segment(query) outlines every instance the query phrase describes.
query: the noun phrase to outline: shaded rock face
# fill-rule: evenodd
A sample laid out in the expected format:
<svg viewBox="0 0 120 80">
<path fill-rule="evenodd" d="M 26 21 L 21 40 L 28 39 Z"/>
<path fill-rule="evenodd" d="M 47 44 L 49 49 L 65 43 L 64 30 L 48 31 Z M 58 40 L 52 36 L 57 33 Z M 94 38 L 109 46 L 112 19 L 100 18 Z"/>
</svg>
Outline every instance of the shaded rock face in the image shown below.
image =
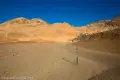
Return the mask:
<svg viewBox="0 0 120 80">
<path fill-rule="evenodd" d="M 117 37 L 117 40 L 120 36 L 120 16 L 118 16 L 116 17 L 111 20 L 103 20 L 98 22 L 92 23 L 80 28 L 79 31 L 80 29 L 80 33 L 78 37 L 73 40 L 91 40 L 89 39 L 93 40 L 106 39 L 116 39 Z"/>
<path fill-rule="evenodd" d="M 76 39 L 81 40 L 95 40 L 108 39 L 112 39 L 110 40 L 115 39 L 120 39 L 120 29 L 115 29 L 111 31 L 107 31 L 98 33 L 94 34 L 96 33 L 90 34 L 82 34 Z"/>
<path fill-rule="evenodd" d="M 116 16 L 118 17 L 113 18 L 111 21 L 106 24 L 106 25 L 118 28 L 120 28 L 120 16 Z"/>
<path fill-rule="evenodd" d="M 90 24 L 86 25 L 86 33 L 90 34 L 95 33 L 97 33 L 107 31 L 113 28 L 107 24 L 111 21 L 105 20 L 105 21 L 101 21 Z"/>
</svg>

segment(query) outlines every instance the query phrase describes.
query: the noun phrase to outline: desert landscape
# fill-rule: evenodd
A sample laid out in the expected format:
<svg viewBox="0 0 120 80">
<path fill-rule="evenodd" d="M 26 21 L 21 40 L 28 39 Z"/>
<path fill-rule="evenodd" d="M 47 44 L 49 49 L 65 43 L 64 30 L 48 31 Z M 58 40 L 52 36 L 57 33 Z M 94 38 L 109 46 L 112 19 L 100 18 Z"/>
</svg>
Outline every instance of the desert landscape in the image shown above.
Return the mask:
<svg viewBox="0 0 120 80">
<path fill-rule="evenodd" d="M 105 20 L 92 23 L 85 26 L 80 27 L 76 26 L 72 26 L 68 23 L 64 22 L 65 23 L 58 23 L 50 24 L 45 21 L 41 19 L 35 18 L 30 20 L 22 17 L 13 19 L 0 24 L 0 80 L 12 79 L 15 80 L 120 80 L 120 67 L 119 69 L 120 63 L 119 64 L 120 58 L 120 52 L 119 48 L 120 42 L 120 16 L 118 16 L 110 20 Z M 76 60 L 78 56 L 78 64 L 77 64 Z"/>
<path fill-rule="evenodd" d="M 76 29 L 67 23 L 61 23 L 49 24 L 46 22 L 40 19 L 34 18 L 36 19 L 29 20 L 25 18 L 21 17 L 19 18 L 18 18 L 8 21 L 4 23 L 0 24 L 0 33 L 1 37 L 0 41 L 1 43 L 4 42 L 18 42 L 22 41 L 37 42 L 66 42 L 73 39 L 77 34 L 76 31 Z"/>
</svg>

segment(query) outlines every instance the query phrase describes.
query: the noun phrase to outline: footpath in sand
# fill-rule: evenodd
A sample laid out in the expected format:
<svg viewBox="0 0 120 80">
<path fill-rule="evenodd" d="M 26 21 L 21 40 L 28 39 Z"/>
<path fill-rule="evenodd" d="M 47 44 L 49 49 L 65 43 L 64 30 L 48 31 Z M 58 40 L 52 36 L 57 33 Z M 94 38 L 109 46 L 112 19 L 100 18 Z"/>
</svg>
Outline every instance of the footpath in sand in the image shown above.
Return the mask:
<svg viewBox="0 0 120 80">
<path fill-rule="evenodd" d="M 31 80 L 87 80 L 93 76 L 109 68 L 110 67 L 114 67 L 111 65 L 119 65 L 119 61 L 120 61 L 119 57 L 114 54 L 115 55 L 111 55 L 108 53 L 104 54 L 104 52 L 100 52 L 88 50 L 89 49 L 79 48 L 79 58 L 78 65 L 76 65 L 76 58 L 75 47 L 71 45 L 67 45 L 64 43 L 38 43 L 40 44 L 34 43 L 11 43 L 9 44 L 1 44 L 0 47 L 0 80 L 7 80 L 4 78 L 9 78 L 14 77 L 19 78 L 26 77 L 30 79 Z"/>
</svg>

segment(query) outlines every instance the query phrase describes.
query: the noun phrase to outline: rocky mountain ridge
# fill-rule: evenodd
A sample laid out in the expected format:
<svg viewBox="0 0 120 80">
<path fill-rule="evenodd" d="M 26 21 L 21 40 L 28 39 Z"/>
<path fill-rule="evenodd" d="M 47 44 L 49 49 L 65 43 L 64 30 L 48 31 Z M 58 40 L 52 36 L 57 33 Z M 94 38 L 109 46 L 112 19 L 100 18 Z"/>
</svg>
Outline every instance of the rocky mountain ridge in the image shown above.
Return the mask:
<svg viewBox="0 0 120 80">
<path fill-rule="evenodd" d="M 94 40 L 107 39 L 116 39 L 117 37 L 117 40 L 120 36 L 120 16 L 118 16 L 116 17 L 111 20 L 104 20 L 96 22 L 89 24 L 88 24 L 85 26 L 81 27 L 78 29 L 79 31 L 80 32 L 78 37 L 73 39 L 74 41 L 85 40 L 92 40 L 90 39 Z"/>
</svg>

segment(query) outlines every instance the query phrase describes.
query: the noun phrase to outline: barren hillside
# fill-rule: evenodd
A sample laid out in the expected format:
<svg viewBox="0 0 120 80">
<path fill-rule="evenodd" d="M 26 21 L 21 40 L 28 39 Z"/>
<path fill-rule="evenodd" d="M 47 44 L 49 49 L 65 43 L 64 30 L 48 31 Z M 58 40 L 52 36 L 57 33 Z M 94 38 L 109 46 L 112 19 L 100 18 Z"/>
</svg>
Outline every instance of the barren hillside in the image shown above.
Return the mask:
<svg viewBox="0 0 120 80">
<path fill-rule="evenodd" d="M 8 41 L 6 42 L 21 41 L 28 41 L 43 42 L 65 42 L 71 40 L 76 37 L 77 31 L 76 33 L 76 29 L 67 23 L 63 23 L 49 24 L 46 22 L 42 20 L 37 18 L 30 20 L 20 17 L 22 18 L 18 18 L 11 20 L 10 20 L 2 24 L 0 24 L 0 41 L 3 42 Z"/>
<path fill-rule="evenodd" d="M 110 38 L 114 39 L 117 38 L 117 40 L 120 36 L 120 17 L 118 16 L 116 17 L 111 20 L 104 20 L 97 22 L 93 22 L 95 23 L 88 24 L 85 26 L 78 28 L 80 32 L 80 34 L 78 38 L 75 39 L 80 40 L 82 39 L 83 40 L 96 39 L 94 40 L 99 39 L 97 40 L 102 39 L 112 39 Z"/>
<path fill-rule="evenodd" d="M 89 24 L 84 27 L 81 27 L 79 28 L 80 32 L 79 36 L 73 39 L 73 42 L 75 42 L 74 44 L 80 47 L 85 47 L 83 48 L 91 49 L 99 51 L 108 52 L 116 53 L 120 54 L 120 48 L 119 50 L 120 40 L 120 17 L 118 16 L 119 17 L 115 17 L 114 19 L 107 21 L 109 20 L 105 21 L 107 20 L 103 21 L 101 21 Z"/>
</svg>

